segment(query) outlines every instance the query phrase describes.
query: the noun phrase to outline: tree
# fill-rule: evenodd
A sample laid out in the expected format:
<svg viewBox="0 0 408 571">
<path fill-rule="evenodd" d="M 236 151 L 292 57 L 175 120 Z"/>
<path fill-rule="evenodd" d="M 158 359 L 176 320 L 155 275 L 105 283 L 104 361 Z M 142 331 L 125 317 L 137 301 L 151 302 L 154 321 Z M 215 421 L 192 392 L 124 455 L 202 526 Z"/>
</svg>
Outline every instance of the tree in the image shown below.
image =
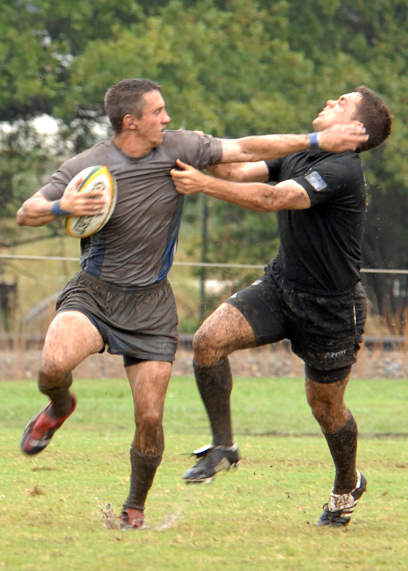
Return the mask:
<svg viewBox="0 0 408 571">
<path fill-rule="evenodd" d="M 0 120 L 11 123 L 14 135 L 3 138 L 0 153 L 0 172 L 5 173 L 0 188 L 0 201 L 7 205 L 2 216 L 11 214 L 10 198 L 17 201 L 37 187 L 48 163 L 43 161 L 43 141 L 35 141 L 29 127 L 30 119 L 45 112 L 60 120 L 60 140 L 54 156 L 80 151 L 95 140 L 94 125 L 106 126 L 103 107 L 103 96 L 107 87 L 123 77 L 148 76 L 162 84 L 174 128 L 200 129 L 221 137 L 237 137 L 251 133 L 308 131 L 315 114 L 328 99 L 364 83 L 384 95 L 395 115 L 393 136 L 381 150 L 363 156 L 370 191 L 363 262 L 373 267 L 407 267 L 407 258 L 403 245 L 406 235 L 408 163 L 405 159 L 408 144 L 407 87 L 408 43 L 406 36 L 408 7 L 405 0 L 308 0 L 248 1 L 244 0 L 154 0 L 138 2 L 131 0 L 89 0 L 85 3 L 75 0 L 12 0 L 2 10 L 0 25 L 0 62 L 5 72 L 0 78 Z M 263 263 L 276 252 L 278 241 L 274 216 L 248 212 L 232 205 L 210 200 L 208 260 Z M 386 279 L 371 277 L 368 284 L 377 307 L 383 312 L 390 291 L 383 288 Z M 197 216 L 198 200 L 187 199 L 186 217 Z M 17 172 L 25 172 L 24 182 L 18 181 Z M 406 299 L 392 302 L 392 311 Z M 394 223 L 379 222 L 379 215 Z"/>
</svg>

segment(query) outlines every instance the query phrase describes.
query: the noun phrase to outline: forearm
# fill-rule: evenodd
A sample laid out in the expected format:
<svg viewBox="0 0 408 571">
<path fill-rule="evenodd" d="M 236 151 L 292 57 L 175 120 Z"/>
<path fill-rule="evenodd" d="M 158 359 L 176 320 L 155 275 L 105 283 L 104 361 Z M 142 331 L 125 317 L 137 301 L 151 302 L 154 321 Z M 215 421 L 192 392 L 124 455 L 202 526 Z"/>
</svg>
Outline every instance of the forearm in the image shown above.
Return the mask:
<svg viewBox="0 0 408 571">
<path fill-rule="evenodd" d="M 102 190 L 94 189 L 87 191 L 77 192 L 77 190 L 80 180 L 75 187 L 67 188 L 59 200 L 51 201 L 47 200 L 40 191 L 24 202 L 22 206 L 17 213 L 16 219 L 18 225 L 39 226 L 44 225 L 50 222 L 56 217 L 62 217 L 71 215 L 78 216 L 93 216 L 98 214 L 102 211 L 105 204 L 105 197 Z"/>
<path fill-rule="evenodd" d="M 292 134 L 252 136 L 234 140 L 222 140 L 222 162 L 258 161 L 279 158 L 300 151 L 306 150 L 312 147 L 318 147 L 328 152 L 338 152 L 353 151 L 362 143 L 368 140 L 368 136 L 365 131 L 364 125 L 355 121 L 333 126 L 317 133 L 293 135 Z"/>
<path fill-rule="evenodd" d="M 54 220 L 55 215 L 52 211 L 54 203 L 43 198 L 37 195 L 36 195 L 24 202 L 18 211 L 16 217 L 17 225 L 36 226 L 42 226 Z"/>
<path fill-rule="evenodd" d="M 229 141 L 223 139 L 223 149 L 222 162 L 246 161 L 251 162 L 265 160 L 270 160 L 310 148 L 310 138 L 308 134 L 281 134 L 278 135 L 251 136 Z"/>
<path fill-rule="evenodd" d="M 206 169 L 214 176 L 231 181 L 242 182 L 267 182 L 269 178 L 269 170 L 264 160 L 259 162 L 224 163 Z"/>
<path fill-rule="evenodd" d="M 273 186 L 261 183 L 245 183 L 233 182 L 208 176 L 202 180 L 202 188 L 201 192 L 218 199 L 226 201 L 251 210 L 262 212 L 269 212 L 279 210 L 276 200 L 276 194 Z"/>
<path fill-rule="evenodd" d="M 18 225 L 23 226 L 33 226 L 31 227 L 41 226 L 45 225 L 52 221 L 55 218 L 52 216 L 35 217 L 31 216 L 22 216 L 17 213 L 17 217 L 16 220 Z"/>
<path fill-rule="evenodd" d="M 206 171 L 212 174 L 211 175 L 215 177 L 220 178 L 227 180 L 231 180 L 240 181 L 240 166 L 246 163 L 220 163 L 213 166 L 206 167 Z"/>
<path fill-rule="evenodd" d="M 177 159 L 177 167 L 170 171 L 173 181 L 178 192 L 185 195 L 201 192 L 218 199 L 227 201 L 251 210 L 263 212 L 276 212 L 282 210 L 293 210 L 310 208 L 311 204 L 309 196 L 305 189 L 294 180 L 290 179 L 279 183 L 273 186 L 260 181 L 264 180 L 263 167 L 259 173 L 258 182 L 238 182 L 220 179 L 209 176 Z"/>
</svg>

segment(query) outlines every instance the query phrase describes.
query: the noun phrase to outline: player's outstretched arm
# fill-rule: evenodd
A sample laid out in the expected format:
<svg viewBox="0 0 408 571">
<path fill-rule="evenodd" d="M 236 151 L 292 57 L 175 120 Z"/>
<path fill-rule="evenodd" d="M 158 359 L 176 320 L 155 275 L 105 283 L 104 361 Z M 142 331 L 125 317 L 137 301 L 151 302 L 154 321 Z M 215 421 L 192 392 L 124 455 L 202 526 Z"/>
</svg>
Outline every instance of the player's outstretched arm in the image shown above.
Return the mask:
<svg viewBox="0 0 408 571">
<path fill-rule="evenodd" d="M 226 163 L 218 163 L 217 165 L 206 167 L 206 171 L 215 177 L 238 182 L 268 182 L 269 176 L 268 168 L 264 160 L 257 162 L 248 162 Z"/>
<path fill-rule="evenodd" d="M 178 160 L 176 169 L 169 171 L 178 192 L 185 195 L 201 192 L 218 199 L 224 200 L 251 210 L 263 212 L 274 212 L 289 209 L 308 209 L 311 205 L 309 197 L 303 187 L 293 180 L 284 181 L 274 186 L 262 183 L 243 183 L 224 180 L 209 176 L 189 165 Z"/>
<path fill-rule="evenodd" d="M 222 140 L 222 162 L 248 162 L 275 159 L 292 153 L 309 149 L 313 143 L 309 134 L 282 134 L 278 135 L 271 135 L 251 136 L 238 139 Z M 361 143 L 368 140 L 363 124 L 356 121 L 345 124 L 336 125 L 317 133 L 317 141 L 319 148 L 329 152 L 340 152 L 356 150 Z"/>
</svg>

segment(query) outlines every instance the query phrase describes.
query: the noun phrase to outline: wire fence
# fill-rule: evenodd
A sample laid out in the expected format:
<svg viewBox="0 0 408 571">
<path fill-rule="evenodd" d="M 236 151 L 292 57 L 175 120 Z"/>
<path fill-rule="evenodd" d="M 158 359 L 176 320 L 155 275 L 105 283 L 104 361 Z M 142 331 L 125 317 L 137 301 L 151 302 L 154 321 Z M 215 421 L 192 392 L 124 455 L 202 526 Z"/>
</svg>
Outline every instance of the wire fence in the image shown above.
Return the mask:
<svg viewBox="0 0 408 571">
<path fill-rule="evenodd" d="M 79 268 L 79 256 L 0 254 L 0 299 L 1 305 L 0 330 L 13 334 L 20 332 L 30 335 L 43 335 L 54 312 L 55 299 L 68 280 Z M 263 274 L 264 264 L 218 263 L 195 261 L 176 261 L 169 275 L 178 305 L 181 333 L 193 333 L 205 317 L 220 303 L 239 289 L 247 286 Z M 408 276 L 408 268 L 363 268 L 361 272 L 363 282 L 368 292 L 370 311 L 367 333 L 371 336 L 392 337 L 405 336 L 405 322 L 407 310 Z"/>
<path fill-rule="evenodd" d="M 173 265 L 183 267 L 225 268 L 244 269 L 263 269 L 266 264 L 250 264 L 228 263 L 191 262 L 193 261 L 183 262 L 175 261 Z M 66 261 L 79 262 L 79 257 L 53 256 L 16 255 L 10 255 L 0 254 L 0 260 L 46 261 Z M 366 268 L 362 268 L 361 273 L 394 274 L 408 275 L 408 269 Z"/>
<path fill-rule="evenodd" d="M 48 326 L 55 313 L 55 302 L 61 290 L 80 267 L 78 256 L 0 254 L 0 379 L 36 378 L 41 350 Z M 363 268 L 362 279 L 369 296 L 369 315 L 366 328 L 365 342 L 356 365 L 355 376 L 362 378 L 408 378 L 407 332 L 405 328 L 408 282 L 408 269 Z M 180 342 L 173 370 L 175 374 L 192 375 L 192 362 L 191 347 L 192 335 L 204 319 L 223 301 L 238 290 L 247 286 L 261 276 L 264 268 L 263 264 L 216 263 L 183 261 L 176 260 L 169 276 L 178 306 Z M 281 343 L 246 351 L 234 353 L 231 363 L 234 374 L 246 376 L 301 376 L 303 372 L 302 362 L 292 354 L 289 343 L 283 340 Z M 87 378 L 119 378 L 122 374 L 122 360 L 106 353 L 92 356 L 83 362 L 74 374 Z"/>
</svg>

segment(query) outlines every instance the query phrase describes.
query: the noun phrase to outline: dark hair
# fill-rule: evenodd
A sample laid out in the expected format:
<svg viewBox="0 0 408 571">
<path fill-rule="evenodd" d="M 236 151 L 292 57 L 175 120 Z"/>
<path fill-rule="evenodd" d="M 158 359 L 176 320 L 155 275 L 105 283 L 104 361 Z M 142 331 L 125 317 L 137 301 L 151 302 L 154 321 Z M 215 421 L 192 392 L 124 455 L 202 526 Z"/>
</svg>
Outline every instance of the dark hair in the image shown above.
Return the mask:
<svg viewBox="0 0 408 571">
<path fill-rule="evenodd" d="M 391 112 L 381 97 L 377 93 L 365 86 L 361 86 L 354 89 L 363 97 L 358 105 L 355 118 L 364 124 L 366 131 L 369 135 L 368 141 L 361 144 L 358 150 L 363 151 L 371 149 L 381 144 L 391 133 L 392 119 Z"/>
<path fill-rule="evenodd" d="M 142 116 L 144 104 L 144 94 L 156 90 L 161 92 L 161 86 L 150 79 L 138 78 L 124 79 L 120 81 L 107 90 L 104 100 L 104 107 L 115 133 L 120 133 L 122 130 L 122 120 L 125 115 L 129 113 L 134 115 L 139 118 Z"/>
</svg>

